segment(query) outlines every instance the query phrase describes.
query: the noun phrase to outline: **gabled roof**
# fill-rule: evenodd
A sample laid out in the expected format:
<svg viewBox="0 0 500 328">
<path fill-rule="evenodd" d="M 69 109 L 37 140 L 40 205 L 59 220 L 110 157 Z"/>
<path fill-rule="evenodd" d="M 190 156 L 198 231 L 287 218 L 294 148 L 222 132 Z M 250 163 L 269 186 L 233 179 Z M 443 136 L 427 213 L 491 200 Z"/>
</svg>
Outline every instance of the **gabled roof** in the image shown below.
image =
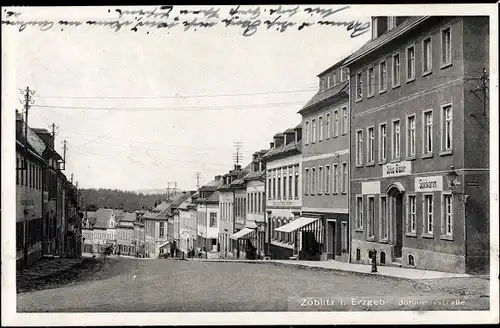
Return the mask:
<svg viewBox="0 0 500 328">
<path fill-rule="evenodd" d="M 430 17 L 431 16 L 414 16 L 416 17 L 411 17 L 405 20 L 399 25 L 375 39 L 370 40 L 366 43 L 349 57 L 343 65 L 349 65 L 366 55 L 367 55 L 385 44 L 409 31 Z"/>
<path fill-rule="evenodd" d="M 302 149 L 302 142 L 300 141 L 296 143 L 295 140 L 286 145 L 279 146 L 279 147 L 268 150 L 266 154 L 263 156 L 263 160 L 267 162 L 271 161 L 278 158 L 300 154 Z"/>
<path fill-rule="evenodd" d="M 153 219 L 157 218 L 162 215 L 170 215 L 170 211 L 178 206 L 184 202 L 188 198 L 191 196 L 191 192 L 183 192 L 175 195 L 169 203 L 165 201 L 161 203 L 154 208 L 143 215 L 143 218 L 148 219 Z"/>
<path fill-rule="evenodd" d="M 261 171 L 251 172 L 246 175 L 246 176 L 242 179 L 246 181 L 251 180 L 261 180 L 265 175 L 266 171 L 264 170 Z"/>
<path fill-rule="evenodd" d="M 326 74 L 335 69 L 340 67 L 344 65 L 348 59 L 353 55 L 351 54 L 350 54 L 334 64 L 328 68 L 317 75 L 317 77 L 321 77 Z"/>
<path fill-rule="evenodd" d="M 96 223 L 97 219 L 97 212 L 95 211 L 86 211 L 86 217 L 91 225 L 94 225 Z"/>
<path fill-rule="evenodd" d="M 136 219 L 136 213 L 123 212 L 123 217 L 121 217 L 120 221 L 129 222 L 134 222 Z"/>
<path fill-rule="evenodd" d="M 97 228 L 106 228 L 109 226 L 109 222 L 111 217 L 113 213 L 113 209 L 111 209 L 99 208 L 96 212 L 97 219 L 95 224 L 94 227 Z"/>
<path fill-rule="evenodd" d="M 317 108 L 328 105 L 335 102 L 343 96 L 347 98 L 348 96 L 348 81 L 344 81 L 329 89 L 322 91 L 317 92 L 306 104 L 302 109 L 297 112 L 302 115 L 311 110 L 317 109 Z"/>
</svg>

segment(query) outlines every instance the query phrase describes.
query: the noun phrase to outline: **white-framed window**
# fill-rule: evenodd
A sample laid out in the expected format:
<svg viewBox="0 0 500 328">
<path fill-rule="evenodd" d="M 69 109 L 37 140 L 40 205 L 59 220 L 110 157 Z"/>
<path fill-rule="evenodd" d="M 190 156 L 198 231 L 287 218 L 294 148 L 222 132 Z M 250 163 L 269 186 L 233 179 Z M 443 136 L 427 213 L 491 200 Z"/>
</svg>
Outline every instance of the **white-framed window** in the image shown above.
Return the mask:
<svg viewBox="0 0 500 328">
<path fill-rule="evenodd" d="M 319 129 L 319 141 L 322 141 L 323 139 L 324 128 L 323 125 L 323 118 L 321 115 L 318 119 Z"/>
<path fill-rule="evenodd" d="M 333 164 L 333 194 L 337 194 L 338 192 L 338 164 Z"/>
<path fill-rule="evenodd" d="M 416 118 L 415 113 L 411 115 L 407 116 L 407 121 L 406 128 L 407 126 L 406 143 L 407 157 L 413 157 L 415 156 L 416 144 Z"/>
<path fill-rule="evenodd" d="M 388 221 L 387 200 L 387 196 L 380 196 L 379 201 L 380 202 L 379 207 L 379 235 L 381 240 L 388 240 L 388 226 L 389 219 Z"/>
<path fill-rule="evenodd" d="M 339 116 L 338 109 L 337 109 L 333 111 L 334 118 L 333 135 L 334 137 L 338 137 L 339 133 Z"/>
<path fill-rule="evenodd" d="M 374 156 L 375 151 L 374 146 L 375 138 L 374 131 L 374 127 L 372 126 L 367 128 L 367 164 L 373 164 L 374 162 Z"/>
<path fill-rule="evenodd" d="M 160 222 L 159 225 L 159 237 L 164 237 L 164 222 Z"/>
<path fill-rule="evenodd" d="M 387 89 L 387 65 L 385 60 L 379 63 L 379 91 L 380 93 L 386 91 Z"/>
<path fill-rule="evenodd" d="M 325 84 L 326 82 L 324 77 L 320 78 L 320 91 L 324 91 L 325 89 Z"/>
<path fill-rule="evenodd" d="M 347 164 L 348 163 L 344 162 L 342 164 L 342 193 L 346 195 L 348 186 L 347 188 L 349 182 L 348 177 L 348 171 Z"/>
<path fill-rule="evenodd" d="M 310 139 L 310 126 L 309 121 L 306 121 L 305 124 L 305 144 L 308 144 Z"/>
<path fill-rule="evenodd" d="M 214 212 L 210 213 L 210 227 L 217 227 L 217 213 L 212 213 Z"/>
<path fill-rule="evenodd" d="M 281 169 L 278 169 L 277 182 L 277 199 L 281 199 Z"/>
<path fill-rule="evenodd" d="M 287 176 L 288 176 L 287 172 L 287 168 L 284 168 L 283 171 L 283 199 L 286 200 L 287 196 Z M 259 196 L 260 198 L 260 195 Z"/>
<path fill-rule="evenodd" d="M 311 194 L 316 194 L 316 168 L 312 168 L 311 175 Z"/>
<path fill-rule="evenodd" d="M 329 74 L 327 77 L 327 84 L 326 88 L 329 89 L 332 85 L 331 81 L 331 77 Z"/>
<path fill-rule="evenodd" d="M 367 96 L 369 97 L 373 96 L 374 92 L 374 79 L 375 81 L 374 72 L 374 67 L 369 67 L 367 71 Z"/>
<path fill-rule="evenodd" d="M 358 101 L 362 100 L 363 94 L 363 89 L 362 76 L 362 72 L 358 72 L 356 75 L 356 101 Z"/>
<path fill-rule="evenodd" d="M 342 135 L 344 135 L 348 133 L 349 126 L 349 122 L 347 106 L 343 106 L 341 110 L 342 110 Z"/>
<path fill-rule="evenodd" d="M 406 48 L 407 66 L 406 73 L 407 81 L 412 81 L 415 77 L 415 49 L 414 45 L 412 45 Z"/>
<path fill-rule="evenodd" d="M 401 141 L 400 134 L 400 123 L 399 119 L 397 119 L 392 121 L 392 159 L 399 159 L 400 157 L 400 139 Z"/>
<path fill-rule="evenodd" d="M 441 230 L 441 235 L 446 236 L 453 237 L 453 197 L 451 193 L 442 193 L 442 207 Z"/>
<path fill-rule="evenodd" d="M 379 133 L 378 137 L 379 141 L 379 161 L 381 162 L 386 161 L 387 143 L 387 124 L 382 122 L 379 126 Z"/>
<path fill-rule="evenodd" d="M 348 80 L 349 76 L 349 69 L 347 67 L 343 67 L 342 69 L 341 67 L 341 82 L 345 82 L 344 81 Z"/>
<path fill-rule="evenodd" d="M 424 199 L 423 205 L 424 221 L 424 225 L 423 230 L 424 234 L 432 235 L 433 233 L 434 215 L 434 211 L 433 194 L 425 194 L 423 195 Z"/>
<path fill-rule="evenodd" d="M 304 194 L 307 195 L 310 193 L 310 172 L 309 168 L 306 168 L 305 170 L 304 181 L 305 179 L 304 184 L 305 188 L 304 189 Z"/>
<path fill-rule="evenodd" d="M 337 82 L 337 76 L 335 72 L 333 74 L 333 81 L 332 86 L 338 85 L 337 84 L 338 80 Z"/>
<path fill-rule="evenodd" d="M 393 88 L 399 86 L 400 84 L 400 54 L 398 53 L 392 55 L 392 84 Z"/>
<path fill-rule="evenodd" d="M 298 192 L 299 194 L 299 177 L 298 168 L 299 168 L 297 165 L 295 172 L 295 186 L 294 184 L 295 192 L 295 199 L 298 199 L 299 197 Z"/>
<path fill-rule="evenodd" d="M 394 16 L 388 16 L 387 22 L 388 24 L 388 31 L 392 30 L 395 26 L 396 28 L 396 17 Z"/>
<path fill-rule="evenodd" d="M 326 132 L 326 139 L 329 139 L 331 136 L 331 117 L 330 113 L 326 113 L 326 128 L 325 126 Z"/>
<path fill-rule="evenodd" d="M 373 196 L 368 196 L 368 223 L 367 231 L 368 233 L 368 238 L 373 238 L 374 236 L 375 222 L 375 197 Z"/>
<path fill-rule="evenodd" d="M 325 194 L 329 194 L 330 193 L 331 179 L 331 169 L 330 165 L 326 165 L 325 168 L 326 172 L 325 182 L 324 180 L 325 186 Z"/>
<path fill-rule="evenodd" d="M 292 199 L 293 195 L 293 168 L 291 165 L 288 169 L 289 177 L 288 181 L 289 185 L 288 196 L 289 199 Z"/>
<path fill-rule="evenodd" d="M 318 168 L 318 175 L 317 179 L 318 183 L 318 194 L 322 194 L 323 192 L 323 183 L 324 179 L 323 174 L 323 168 L 324 167 L 320 166 Z"/>
<path fill-rule="evenodd" d="M 363 163 L 363 130 L 357 130 L 356 133 L 356 165 L 362 165 Z"/>
<path fill-rule="evenodd" d="M 430 109 L 423 112 L 423 153 L 424 155 L 428 155 L 432 154 L 433 148 L 433 114 L 432 109 Z"/>
<path fill-rule="evenodd" d="M 270 171 L 268 171 L 269 176 L 268 179 L 268 200 L 271 200 L 272 194 L 272 177 Z"/>
<path fill-rule="evenodd" d="M 442 66 L 447 66 L 451 64 L 452 63 L 451 48 L 451 27 L 448 27 L 441 30 L 441 62 Z"/>
<path fill-rule="evenodd" d="M 407 230 L 405 230 L 409 233 L 416 233 L 416 195 L 412 194 L 408 194 L 407 197 L 406 222 Z"/>
<path fill-rule="evenodd" d="M 316 119 L 312 119 L 312 130 L 311 143 L 315 143 L 316 141 L 317 132 Z"/>
<path fill-rule="evenodd" d="M 358 229 L 362 230 L 363 228 L 363 196 L 359 195 L 357 196 L 356 197 L 356 229 Z"/>
<path fill-rule="evenodd" d="M 442 124 L 441 143 L 441 151 L 446 152 L 452 151 L 453 147 L 453 121 L 452 104 L 448 103 L 441 106 L 442 117 L 441 120 Z"/>
<path fill-rule="evenodd" d="M 432 70 L 432 42 L 431 37 L 426 37 L 422 42 L 422 63 L 423 73 L 424 75 L 431 72 Z"/>
</svg>

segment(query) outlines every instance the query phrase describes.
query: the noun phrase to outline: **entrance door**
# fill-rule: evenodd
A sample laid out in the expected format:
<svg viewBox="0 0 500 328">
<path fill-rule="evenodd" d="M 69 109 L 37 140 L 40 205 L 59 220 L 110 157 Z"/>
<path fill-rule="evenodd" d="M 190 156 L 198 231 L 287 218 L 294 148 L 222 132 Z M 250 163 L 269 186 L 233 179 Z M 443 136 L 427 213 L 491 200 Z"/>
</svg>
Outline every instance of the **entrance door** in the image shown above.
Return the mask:
<svg viewBox="0 0 500 328">
<path fill-rule="evenodd" d="M 328 236 L 327 241 L 328 239 L 327 252 L 327 258 L 330 259 L 335 259 L 335 241 L 336 243 L 335 237 L 336 233 L 335 228 L 335 221 L 328 221 Z"/>
<path fill-rule="evenodd" d="M 389 193 L 391 204 L 391 216 L 393 219 L 393 225 L 395 229 L 394 234 L 394 258 L 402 258 L 403 234 L 404 225 L 403 222 L 403 195 L 400 191 L 393 187 Z"/>
</svg>

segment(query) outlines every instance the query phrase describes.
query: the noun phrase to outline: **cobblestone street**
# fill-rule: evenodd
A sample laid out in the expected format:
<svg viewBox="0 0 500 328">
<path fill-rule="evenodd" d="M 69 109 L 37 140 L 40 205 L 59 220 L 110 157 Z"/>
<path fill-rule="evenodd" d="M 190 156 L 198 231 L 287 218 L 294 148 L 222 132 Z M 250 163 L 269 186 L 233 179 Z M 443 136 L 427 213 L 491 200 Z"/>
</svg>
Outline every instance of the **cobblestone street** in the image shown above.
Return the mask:
<svg viewBox="0 0 500 328">
<path fill-rule="evenodd" d="M 120 258 L 122 259 L 107 259 L 98 271 L 96 266 L 76 276 L 80 277 L 68 285 L 54 286 L 50 289 L 17 294 L 17 309 L 21 312 L 98 312 L 125 311 L 129 312 L 232 311 L 290 311 L 289 298 L 322 297 L 362 297 L 369 298 L 392 297 L 416 297 L 428 300 L 455 297 L 472 297 L 481 300 L 480 304 L 476 302 L 471 308 L 487 308 L 489 300 L 489 281 L 481 278 L 459 278 L 418 281 L 376 276 L 358 276 L 341 272 L 327 272 L 276 266 L 265 264 L 235 263 L 215 263 L 169 260 L 141 260 Z"/>
</svg>

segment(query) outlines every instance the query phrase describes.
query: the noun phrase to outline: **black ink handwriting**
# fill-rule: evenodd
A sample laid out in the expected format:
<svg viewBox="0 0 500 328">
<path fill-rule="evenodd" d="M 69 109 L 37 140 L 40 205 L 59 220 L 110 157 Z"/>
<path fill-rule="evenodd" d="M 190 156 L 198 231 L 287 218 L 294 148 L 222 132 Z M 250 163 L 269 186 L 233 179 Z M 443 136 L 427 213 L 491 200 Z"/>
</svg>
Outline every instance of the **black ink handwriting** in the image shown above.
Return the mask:
<svg viewBox="0 0 500 328">
<path fill-rule="evenodd" d="M 353 21 L 347 22 L 343 21 L 339 22 L 335 21 L 319 21 L 317 22 L 319 25 L 336 26 L 346 26 L 346 30 L 349 31 L 354 30 L 351 34 L 351 38 L 354 38 L 363 34 L 367 32 L 370 26 L 370 23 L 366 22 L 367 23 L 362 23 L 358 21 Z"/>
<path fill-rule="evenodd" d="M 40 31 L 46 31 L 50 29 L 54 26 L 54 22 L 45 20 L 46 21 L 25 21 L 19 20 L 21 21 L 16 21 L 2 20 L 2 24 L 9 25 L 17 25 L 20 27 L 18 28 L 19 32 L 21 32 L 27 28 L 25 27 L 32 26 L 39 26 Z"/>
<path fill-rule="evenodd" d="M 259 17 L 261 13 L 260 8 L 261 7 L 251 8 L 246 10 L 242 10 L 240 9 L 240 5 L 239 5 L 235 8 L 231 8 L 229 13 L 232 17 L 233 16 L 237 14 L 244 15 L 253 15 L 248 19 L 255 19 Z"/>
<path fill-rule="evenodd" d="M 116 21 L 86 21 L 86 24 L 89 25 L 94 26 L 92 25 L 101 26 L 107 26 L 115 30 L 115 32 L 118 32 L 123 26 L 127 26 L 133 24 L 133 22 L 129 21 L 122 21 L 124 22 Z"/>
<path fill-rule="evenodd" d="M 250 21 L 252 20 L 238 20 L 234 17 L 230 19 L 223 19 L 222 22 L 226 24 L 226 27 L 230 26 L 240 26 L 245 29 L 243 33 L 243 36 L 250 36 L 256 33 L 257 29 L 261 24 L 261 20 Z"/>
<path fill-rule="evenodd" d="M 297 13 L 299 8 L 298 4 L 295 8 L 286 9 L 282 9 L 282 8 L 281 4 L 277 9 L 270 9 L 270 15 L 272 15 L 275 13 L 280 16 L 288 13 L 289 15 L 289 17 L 291 17 Z"/>
<path fill-rule="evenodd" d="M 212 7 L 209 9 L 202 9 L 190 11 L 188 10 L 180 10 L 180 13 L 181 15 L 186 14 L 195 14 L 193 15 L 203 14 L 205 18 L 209 19 L 213 18 L 217 19 L 219 18 L 219 14 L 220 8 L 216 9 Z"/>
<path fill-rule="evenodd" d="M 281 31 L 279 32 L 285 32 L 288 27 L 296 25 L 296 23 L 292 22 L 283 21 L 279 22 L 277 21 L 281 18 L 281 14 L 280 16 L 277 16 L 272 22 L 269 20 L 268 20 L 263 23 L 267 25 L 267 29 L 269 29 L 274 26 L 277 25 L 279 30 L 281 27 Z"/>
<path fill-rule="evenodd" d="M 147 11 L 149 10 L 144 11 L 143 9 L 137 10 L 126 10 L 116 9 L 115 11 L 119 13 L 119 18 L 123 18 L 123 16 L 135 16 L 133 15 L 140 16 L 144 16 L 148 18 L 168 18 L 170 13 L 173 9 L 173 6 L 163 6 L 161 7 L 160 8 L 161 12 L 157 12 L 158 8 L 159 7 L 156 7 L 152 10 Z"/>
<path fill-rule="evenodd" d="M 202 27 L 207 28 L 212 27 L 218 23 L 214 22 L 205 22 L 197 21 L 199 20 L 195 17 L 191 22 L 185 21 L 183 23 L 184 27 L 185 26 L 184 30 L 186 31 L 190 29 L 191 27 L 195 28 L 198 27 Z"/>
<path fill-rule="evenodd" d="M 324 18 L 339 12 L 351 8 L 348 6 L 346 6 L 341 8 L 333 10 L 331 9 L 324 9 L 320 7 L 312 8 L 305 8 L 304 11 L 311 14 L 311 16 L 314 14 L 319 14 Z"/>
</svg>

